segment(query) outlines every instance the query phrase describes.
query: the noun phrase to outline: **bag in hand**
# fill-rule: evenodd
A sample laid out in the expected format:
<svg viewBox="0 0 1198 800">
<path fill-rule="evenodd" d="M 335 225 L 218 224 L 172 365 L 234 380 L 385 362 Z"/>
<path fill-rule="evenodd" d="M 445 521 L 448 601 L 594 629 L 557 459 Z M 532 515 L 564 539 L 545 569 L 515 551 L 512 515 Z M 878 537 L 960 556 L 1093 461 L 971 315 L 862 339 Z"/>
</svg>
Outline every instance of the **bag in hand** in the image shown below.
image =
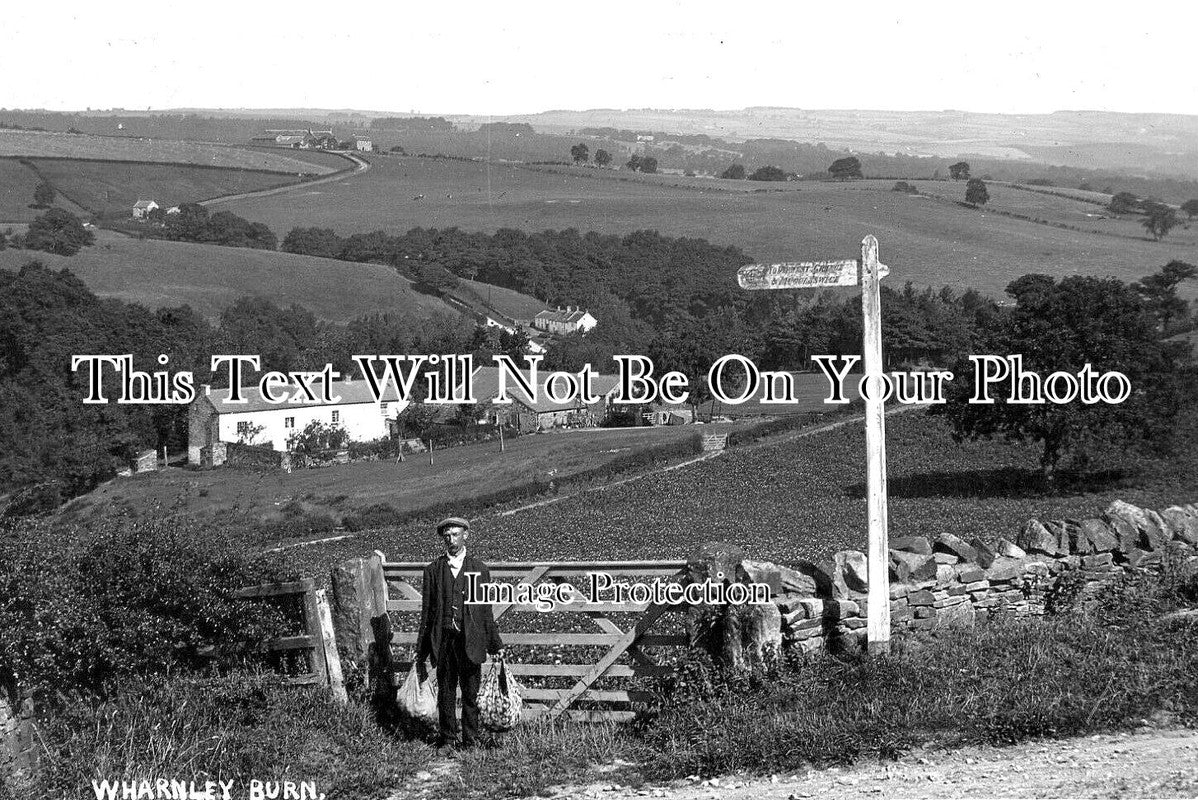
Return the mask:
<svg viewBox="0 0 1198 800">
<path fill-rule="evenodd" d="M 438 719 L 438 686 L 435 673 L 430 672 L 424 681 L 420 681 L 418 666 L 413 666 L 404 683 L 398 692 L 397 701 L 402 712 L 412 718 L 435 723 Z"/>
<path fill-rule="evenodd" d="M 479 720 L 487 728 L 498 731 L 510 730 L 516 726 L 521 718 L 523 704 L 520 688 L 514 678 L 506 669 L 505 661 L 501 657 L 490 662 L 483 676 L 478 696 Z"/>
</svg>

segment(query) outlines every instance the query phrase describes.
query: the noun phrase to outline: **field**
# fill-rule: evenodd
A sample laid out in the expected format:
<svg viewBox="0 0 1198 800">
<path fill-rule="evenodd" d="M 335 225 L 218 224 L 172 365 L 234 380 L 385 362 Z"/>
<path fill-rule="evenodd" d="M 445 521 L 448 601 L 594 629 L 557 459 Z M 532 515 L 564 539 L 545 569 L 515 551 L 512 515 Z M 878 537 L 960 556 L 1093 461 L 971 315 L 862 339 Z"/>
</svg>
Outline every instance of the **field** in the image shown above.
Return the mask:
<svg viewBox="0 0 1198 800">
<path fill-rule="evenodd" d="M 293 173 L 322 174 L 333 172 L 336 168 L 293 157 L 281 150 L 253 149 L 209 143 L 125 137 L 7 130 L 0 130 L 0 156 L 21 156 L 51 158 L 69 158 L 174 163 Z"/>
<path fill-rule="evenodd" d="M 280 507 L 292 501 L 302 502 L 308 510 L 339 516 L 377 504 L 388 504 L 401 513 L 455 501 L 467 503 L 476 497 L 497 493 L 535 481 L 563 480 L 574 474 L 594 468 L 647 447 L 684 442 L 699 432 L 728 432 L 744 425 L 722 425 L 697 427 L 684 426 L 580 431 L 508 438 L 501 454 L 498 441 L 434 451 L 433 456 L 412 454 L 401 464 L 390 460 L 352 463 L 331 468 L 262 473 L 231 469 L 189 472 L 174 469 L 110 482 L 68 505 L 63 512 L 67 517 L 85 518 L 91 510 L 111 506 L 128 506 L 139 509 L 169 506 L 197 519 L 225 516 L 232 508 L 240 520 L 263 521 L 277 516 Z"/>
<path fill-rule="evenodd" d="M 480 533 L 479 548 L 486 560 L 685 558 L 700 542 L 718 540 L 740 545 L 750 557 L 781 562 L 825 557 L 840 549 L 864 550 L 866 544 L 865 453 L 863 425 L 850 423 L 825 433 L 733 449 L 712 460 L 510 516 L 483 518 L 474 525 Z M 1197 500 L 1198 452 L 1192 449 L 1171 460 L 1149 463 L 1138 476 L 1073 494 L 1046 497 L 1033 488 L 1038 451 L 1033 447 L 983 442 L 954 445 L 945 421 L 916 410 L 887 419 L 890 536 L 933 535 L 948 531 L 965 538 L 1013 537 L 1027 518 L 1055 519 L 1092 517 L 1116 498 L 1152 509 Z M 326 548 L 326 563 L 379 549 L 398 558 L 427 551 L 427 530 L 416 525 L 371 533 Z M 1198 415 L 1191 413 L 1184 425 L 1192 442 L 1198 429 Z"/>
<path fill-rule="evenodd" d="M 45 179 L 59 192 L 55 203 L 74 212 L 104 218 L 129 218 L 133 204 L 139 199 L 153 199 L 164 209 L 181 203 L 198 201 L 218 196 L 273 187 L 295 182 L 297 178 L 294 174 L 236 169 L 220 169 L 184 164 L 151 164 L 116 161 L 90 161 L 40 158 L 29 160 L 33 167 L 25 166 L 14 159 L 0 159 L 0 174 L 13 179 L 13 188 L 0 189 L 0 221 L 28 221 L 41 211 L 27 207 L 32 200 L 33 187 Z"/>
<path fill-rule="evenodd" d="M 511 318 L 517 320 L 530 319 L 546 308 L 545 303 L 530 296 L 504 288 L 467 279 L 461 279 L 452 293 L 466 300 L 474 299 L 491 307 Z"/>
<path fill-rule="evenodd" d="M 265 296 L 283 308 L 295 302 L 326 320 L 343 322 L 368 313 L 388 311 L 422 316 L 453 311 L 441 300 L 411 290 L 410 284 L 389 267 L 329 260 L 268 251 L 132 238 L 101 230 L 97 232 L 97 243 L 70 258 L 39 252 L 8 249 L 0 252 L 0 268 L 13 270 L 30 260 L 39 260 L 53 268 L 69 268 L 99 295 L 139 303 L 154 308 L 186 304 L 213 321 L 241 296 Z"/>
<path fill-rule="evenodd" d="M 735 245 L 760 261 L 853 257 L 864 234 L 877 234 L 894 286 L 909 280 L 918 285 L 973 287 L 998 297 L 1010 281 L 1026 273 L 1111 275 L 1127 281 L 1143 277 L 1173 259 L 1192 260 L 1198 229 L 1177 230 L 1161 243 L 1145 240 L 1135 221 L 1085 219 L 1085 227 L 1131 234 L 1132 238 L 1063 229 L 963 207 L 956 202 L 890 192 L 893 181 L 803 182 L 775 185 L 740 182 L 729 182 L 578 169 L 542 171 L 524 167 L 459 161 L 390 157 L 375 159 L 371 171 L 328 186 L 229 203 L 229 210 L 266 223 L 281 235 L 295 226 L 328 226 L 344 234 L 381 229 L 400 233 L 416 226 L 449 227 L 486 231 L 507 227 L 529 230 L 573 228 L 617 234 L 652 228 L 666 235 L 700 237 L 720 245 Z M 996 187 L 996 206 L 1067 223 L 1099 207 L 1070 199 Z M 963 195 L 964 186 L 944 182 L 932 184 L 947 196 Z"/>
</svg>

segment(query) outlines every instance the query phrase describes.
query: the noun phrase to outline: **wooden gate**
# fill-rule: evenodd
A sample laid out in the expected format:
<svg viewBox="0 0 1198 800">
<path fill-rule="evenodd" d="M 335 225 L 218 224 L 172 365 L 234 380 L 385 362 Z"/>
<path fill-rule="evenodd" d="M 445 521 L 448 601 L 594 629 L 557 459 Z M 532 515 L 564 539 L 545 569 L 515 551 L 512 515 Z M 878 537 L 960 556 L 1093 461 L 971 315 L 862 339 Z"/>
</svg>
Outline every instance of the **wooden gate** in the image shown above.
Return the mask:
<svg viewBox="0 0 1198 800">
<path fill-rule="evenodd" d="M 672 668 L 660 664 L 648 648 L 688 645 L 685 633 L 653 633 L 649 631 L 666 613 L 686 607 L 648 602 L 577 602 L 540 612 L 534 604 L 493 604 L 493 612 L 508 654 L 508 669 L 524 683 L 525 719 L 562 717 L 582 721 L 626 721 L 635 715 L 628 705 L 649 700 L 649 692 L 625 688 L 595 688 L 600 679 L 660 677 L 670 674 Z M 603 573 L 615 579 L 636 578 L 642 582 L 674 580 L 686 574 L 686 561 L 589 561 L 585 562 L 508 562 L 488 564 L 493 582 L 530 583 L 557 583 L 586 578 L 591 573 Z M 384 580 L 388 613 L 404 613 L 405 624 L 393 626 L 392 645 L 415 647 L 418 633 L 423 562 L 389 562 L 377 551 Z M 554 631 L 527 631 L 511 624 L 514 614 L 540 614 L 539 621 L 554 617 L 554 622 L 589 620 L 598 632 Z M 577 663 L 527 663 L 519 653 L 543 657 L 547 648 L 571 648 Z M 602 654 L 594 659 L 577 656 L 580 648 L 602 648 Z M 412 661 L 392 662 L 404 672 L 412 667 Z M 573 707 L 581 703 L 591 707 L 583 711 Z M 564 686 L 543 686 L 563 682 Z"/>
<path fill-rule="evenodd" d="M 237 598 L 252 600 L 287 598 L 299 600 L 299 609 L 305 634 L 275 638 L 267 643 L 268 650 L 281 655 L 298 652 L 305 658 L 307 669 L 286 679 L 291 685 L 319 685 L 329 687 L 336 701 L 347 702 L 347 693 L 344 685 L 340 660 L 335 642 L 331 612 L 325 590 L 315 588 L 315 582 L 311 577 L 291 582 L 266 584 L 239 589 L 234 594 Z"/>
</svg>

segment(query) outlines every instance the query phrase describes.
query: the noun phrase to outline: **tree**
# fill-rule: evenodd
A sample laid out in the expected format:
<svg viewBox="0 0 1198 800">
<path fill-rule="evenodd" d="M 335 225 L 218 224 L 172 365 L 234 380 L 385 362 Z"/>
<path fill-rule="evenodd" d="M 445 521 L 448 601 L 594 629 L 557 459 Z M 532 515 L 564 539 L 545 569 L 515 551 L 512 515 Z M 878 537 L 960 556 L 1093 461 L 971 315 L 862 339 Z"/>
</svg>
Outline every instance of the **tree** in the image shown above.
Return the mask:
<svg viewBox="0 0 1198 800">
<path fill-rule="evenodd" d="M 863 178 L 860 160 L 856 156 L 851 156 L 835 160 L 828 168 L 833 177 L 839 180 L 846 180 L 852 178 Z"/>
<path fill-rule="evenodd" d="M 1183 203 L 1180 208 L 1181 211 L 1187 214 L 1187 217 L 1191 220 L 1196 216 L 1198 216 L 1198 199 L 1190 199 Z"/>
<path fill-rule="evenodd" d="M 1159 322 L 1162 335 L 1168 336 L 1180 330 L 1189 329 L 1189 304 L 1177 295 L 1177 286 L 1183 281 L 1195 279 L 1198 275 L 1198 267 L 1179 260 L 1172 260 L 1157 272 L 1132 284 L 1132 289 L 1138 293 Z"/>
<path fill-rule="evenodd" d="M 626 163 L 625 167 L 633 171 L 638 171 L 641 167 L 642 160 L 640 155 L 634 153 Z"/>
<path fill-rule="evenodd" d="M 1142 221 L 1142 225 L 1155 240 L 1159 241 L 1165 237 L 1173 227 L 1180 223 L 1176 211 L 1165 203 L 1153 202 L 1145 205 L 1146 218 Z"/>
<path fill-rule="evenodd" d="M 612 162 L 612 155 L 604 149 L 601 148 L 596 150 L 594 157 L 594 162 L 600 167 L 605 167 Z"/>
<path fill-rule="evenodd" d="M 180 241 L 201 242 L 206 241 L 206 231 L 209 218 L 209 212 L 205 207 L 193 202 L 180 204 L 178 213 L 168 215 L 166 222 L 166 231 L 169 238 Z"/>
<path fill-rule="evenodd" d="M 570 152 L 573 159 L 576 164 L 585 163 L 589 160 L 589 147 L 584 143 L 580 143 L 570 147 Z"/>
<path fill-rule="evenodd" d="M 281 247 L 284 252 L 328 258 L 338 258 L 341 253 L 344 243 L 341 237 L 334 231 L 328 228 L 302 228 L 298 227 L 293 229 L 285 236 Z"/>
<path fill-rule="evenodd" d="M 775 166 L 768 165 L 757 168 L 752 174 L 748 176 L 748 180 L 755 181 L 786 181 L 786 173 L 781 169 Z"/>
<path fill-rule="evenodd" d="M 653 174 L 657 172 L 658 164 L 658 160 L 652 156 L 641 159 L 640 166 L 640 172 Z"/>
<path fill-rule="evenodd" d="M 24 238 L 24 246 L 29 249 L 38 250 L 66 256 L 76 255 L 82 247 L 94 244 L 94 236 L 75 215 L 61 208 L 50 208 L 31 223 Z"/>
<path fill-rule="evenodd" d="M 38 184 L 34 191 L 34 206 L 37 208 L 48 208 L 54 201 L 56 197 L 56 192 L 53 186 L 47 182 L 43 182 Z"/>
<path fill-rule="evenodd" d="M 1022 354 L 1023 370 L 1046 378 L 1056 370 L 1075 376 L 1086 363 L 1098 374 L 1116 370 L 1126 376 L 1134 390 L 1122 403 L 1083 403 L 1080 396 L 1068 403 L 1010 403 L 1011 381 L 1003 381 L 988 387 L 993 404 L 974 403 L 974 364 L 957 364 L 956 378 L 947 388 L 947 403 L 933 408 L 950 419 L 954 440 L 1003 438 L 1008 441 L 1031 441 L 1041 445 L 1040 468 L 1047 487 L 1054 488 L 1060 464 L 1067 455 L 1078 469 L 1091 465 L 1093 456 L 1102 451 L 1116 460 L 1137 449 L 1147 452 L 1157 451 L 1172 438 L 1174 416 L 1192 399 L 1193 367 L 1184 363 L 1178 349 L 1160 339 L 1157 321 L 1141 295 L 1117 279 L 1073 276 L 1058 281 L 1046 275 L 1025 275 L 1006 287 L 1017 305 L 994 317 L 982 332 L 975 353 Z"/>
<path fill-rule="evenodd" d="M 746 171 L 744 166 L 738 163 L 733 163 L 719 175 L 721 179 L 741 180 L 745 179 L 746 175 Z"/>
<path fill-rule="evenodd" d="M 1129 192 L 1123 191 L 1114 195 L 1108 204 L 1107 209 L 1110 212 L 1116 214 L 1124 214 L 1133 212 L 1139 209 L 1141 205 L 1140 199 L 1135 195 Z"/>
<path fill-rule="evenodd" d="M 950 176 L 953 180 L 969 179 L 970 175 L 970 166 L 967 162 L 961 161 L 949 166 Z"/>
<path fill-rule="evenodd" d="M 970 178 L 967 184 L 965 198 L 965 202 L 975 207 L 978 207 L 988 202 L 989 196 L 987 188 L 985 184 L 981 179 L 975 178 Z"/>
</svg>

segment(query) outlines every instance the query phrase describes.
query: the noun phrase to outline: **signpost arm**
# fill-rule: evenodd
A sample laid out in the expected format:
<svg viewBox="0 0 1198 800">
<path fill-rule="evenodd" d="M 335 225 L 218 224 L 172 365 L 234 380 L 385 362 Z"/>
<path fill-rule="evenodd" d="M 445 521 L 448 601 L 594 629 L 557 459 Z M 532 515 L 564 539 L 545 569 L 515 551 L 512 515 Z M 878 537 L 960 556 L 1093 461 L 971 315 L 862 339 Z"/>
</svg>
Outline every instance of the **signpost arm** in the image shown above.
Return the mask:
<svg viewBox="0 0 1198 800">
<path fill-rule="evenodd" d="M 888 529 L 883 384 L 879 376 L 883 374 L 881 343 L 880 270 L 877 239 L 870 234 L 863 239 L 860 260 L 864 328 L 863 345 L 864 368 L 867 378 L 868 396 L 865 403 L 867 457 L 868 549 L 867 643 L 870 654 L 890 653 L 890 630 Z"/>
</svg>

